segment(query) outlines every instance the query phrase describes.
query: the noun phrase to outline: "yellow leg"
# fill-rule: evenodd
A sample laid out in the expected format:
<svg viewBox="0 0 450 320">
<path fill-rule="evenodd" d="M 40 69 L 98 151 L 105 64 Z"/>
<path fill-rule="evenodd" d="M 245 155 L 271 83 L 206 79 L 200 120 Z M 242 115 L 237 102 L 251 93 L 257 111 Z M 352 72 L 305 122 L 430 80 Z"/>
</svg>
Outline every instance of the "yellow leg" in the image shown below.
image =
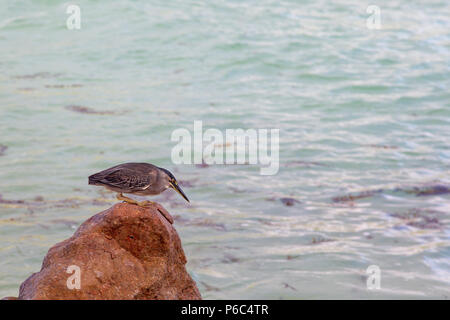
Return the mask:
<svg viewBox="0 0 450 320">
<path fill-rule="evenodd" d="M 117 199 L 120 200 L 124 201 L 131 204 L 137 204 L 137 201 L 132 199 L 125 196 L 124 197 L 122 193 L 118 194 L 117 195 Z"/>
<path fill-rule="evenodd" d="M 124 197 L 122 193 L 118 194 L 117 195 L 117 199 L 120 200 L 124 201 L 131 204 L 135 204 L 142 207 L 145 207 L 146 205 L 153 204 L 154 202 L 146 200 L 141 202 L 139 202 L 135 200 L 125 196 Z"/>
<path fill-rule="evenodd" d="M 143 207 L 147 206 L 148 205 L 154 204 L 154 202 L 147 200 L 145 200 L 141 202 L 137 202 L 137 205 Z"/>
</svg>

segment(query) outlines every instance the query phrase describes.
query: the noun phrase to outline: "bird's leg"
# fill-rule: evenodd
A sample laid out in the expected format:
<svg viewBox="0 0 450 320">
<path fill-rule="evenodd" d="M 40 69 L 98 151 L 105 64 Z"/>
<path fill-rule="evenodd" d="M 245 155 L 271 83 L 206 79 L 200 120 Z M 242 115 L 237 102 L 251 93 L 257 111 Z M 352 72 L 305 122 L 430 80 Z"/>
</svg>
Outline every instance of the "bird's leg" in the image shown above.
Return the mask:
<svg viewBox="0 0 450 320">
<path fill-rule="evenodd" d="M 144 207 L 147 205 L 152 204 L 154 204 L 154 202 L 146 200 L 141 202 L 139 202 L 133 199 L 129 198 L 125 196 L 124 197 L 122 193 L 118 194 L 117 195 L 117 199 L 120 200 L 124 201 L 131 204 L 135 204 L 139 206 Z"/>
<path fill-rule="evenodd" d="M 122 193 L 118 194 L 117 195 L 117 199 L 120 200 L 124 201 L 131 204 L 138 204 L 138 202 L 137 201 L 132 199 L 125 196 L 124 197 Z"/>
</svg>

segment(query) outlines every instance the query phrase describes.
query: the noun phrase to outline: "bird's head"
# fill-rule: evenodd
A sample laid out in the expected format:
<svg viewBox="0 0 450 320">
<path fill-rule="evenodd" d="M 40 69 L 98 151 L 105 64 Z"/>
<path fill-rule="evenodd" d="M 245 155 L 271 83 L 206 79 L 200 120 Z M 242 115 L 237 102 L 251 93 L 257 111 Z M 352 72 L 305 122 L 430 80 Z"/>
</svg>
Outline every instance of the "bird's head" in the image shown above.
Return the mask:
<svg viewBox="0 0 450 320">
<path fill-rule="evenodd" d="M 163 168 L 159 168 L 163 171 L 163 177 L 166 183 L 166 188 L 171 188 L 178 192 L 187 202 L 191 202 L 189 200 L 179 185 L 176 179 L 171 172 Z"/>
</svg>

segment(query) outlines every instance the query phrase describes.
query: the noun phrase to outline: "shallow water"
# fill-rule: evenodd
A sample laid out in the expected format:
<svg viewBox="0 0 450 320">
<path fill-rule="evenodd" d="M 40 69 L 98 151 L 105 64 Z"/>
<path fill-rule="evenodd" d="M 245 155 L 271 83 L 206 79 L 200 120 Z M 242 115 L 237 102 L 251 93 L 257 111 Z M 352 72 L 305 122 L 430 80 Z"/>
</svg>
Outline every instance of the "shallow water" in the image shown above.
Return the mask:
<svg viewBox="0 0 450 320">
<path fill-rule="evenodd" d="M 184 188 L 193 203 L 187 207 L 179 196 L 169 191 L 156 198 L 177 218 L 176 225 L 188 259 L 188 270 L 195 279 L 204 298 L 212 299 L 423 298 L 450 298 L 450 193 L 445 191 L 450 187 L 450 3 L 446 1 L 380 1 L 382 30 L 369 30 L 366 26 L 367 4 L 356 1 L 192 1 L 119 1 L 80 1 L 82 30 L 66 30 L 66 6 L 57 1 L 16 1 L 1 5 L 0 14 L 0 145 L 0 237 L 0 297 L 18 294 L 18 285 L 39 268 L 49 247 L 70 236 L 83 220 L 115 203 L 114 194 L 87 185 L 87 176 L 121 162 L 142 161 L 154 163 L 172 170 L 177 179 L 188 182 Z M 171 157 L 171 131 L 184 127 L 192 130 L 194 120 L 202 120 L 205 128 L 280 128 L 280 170 L 276 176 L 262 176 L 253 165 L 217 166 L 172 165 Z M 366 290 L 366 268 L 377 264 L 381 270 L 381 290 Z M 296 198 L 291 207 L 284 204 L 280 198 Z"/>
</svg>

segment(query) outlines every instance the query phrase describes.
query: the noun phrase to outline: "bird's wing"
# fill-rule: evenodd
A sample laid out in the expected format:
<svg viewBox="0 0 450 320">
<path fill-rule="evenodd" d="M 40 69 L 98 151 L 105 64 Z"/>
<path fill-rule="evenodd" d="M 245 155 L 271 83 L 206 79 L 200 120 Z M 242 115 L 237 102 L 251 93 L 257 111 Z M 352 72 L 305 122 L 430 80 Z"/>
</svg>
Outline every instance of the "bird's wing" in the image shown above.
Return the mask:
<svg viewBox="0 0 450 320">
<path fill-rule="evenodd" d="M 156 172 L 151 172 L 144 175 L 136 170 L 125 168 L 120 168 L 112 171 L 103 177 L 99 182 L 108 185 L 119 188 L 125 190 L 135 191 L 142 190 L 146 189 L 156 181 Z"/>
</svg>

